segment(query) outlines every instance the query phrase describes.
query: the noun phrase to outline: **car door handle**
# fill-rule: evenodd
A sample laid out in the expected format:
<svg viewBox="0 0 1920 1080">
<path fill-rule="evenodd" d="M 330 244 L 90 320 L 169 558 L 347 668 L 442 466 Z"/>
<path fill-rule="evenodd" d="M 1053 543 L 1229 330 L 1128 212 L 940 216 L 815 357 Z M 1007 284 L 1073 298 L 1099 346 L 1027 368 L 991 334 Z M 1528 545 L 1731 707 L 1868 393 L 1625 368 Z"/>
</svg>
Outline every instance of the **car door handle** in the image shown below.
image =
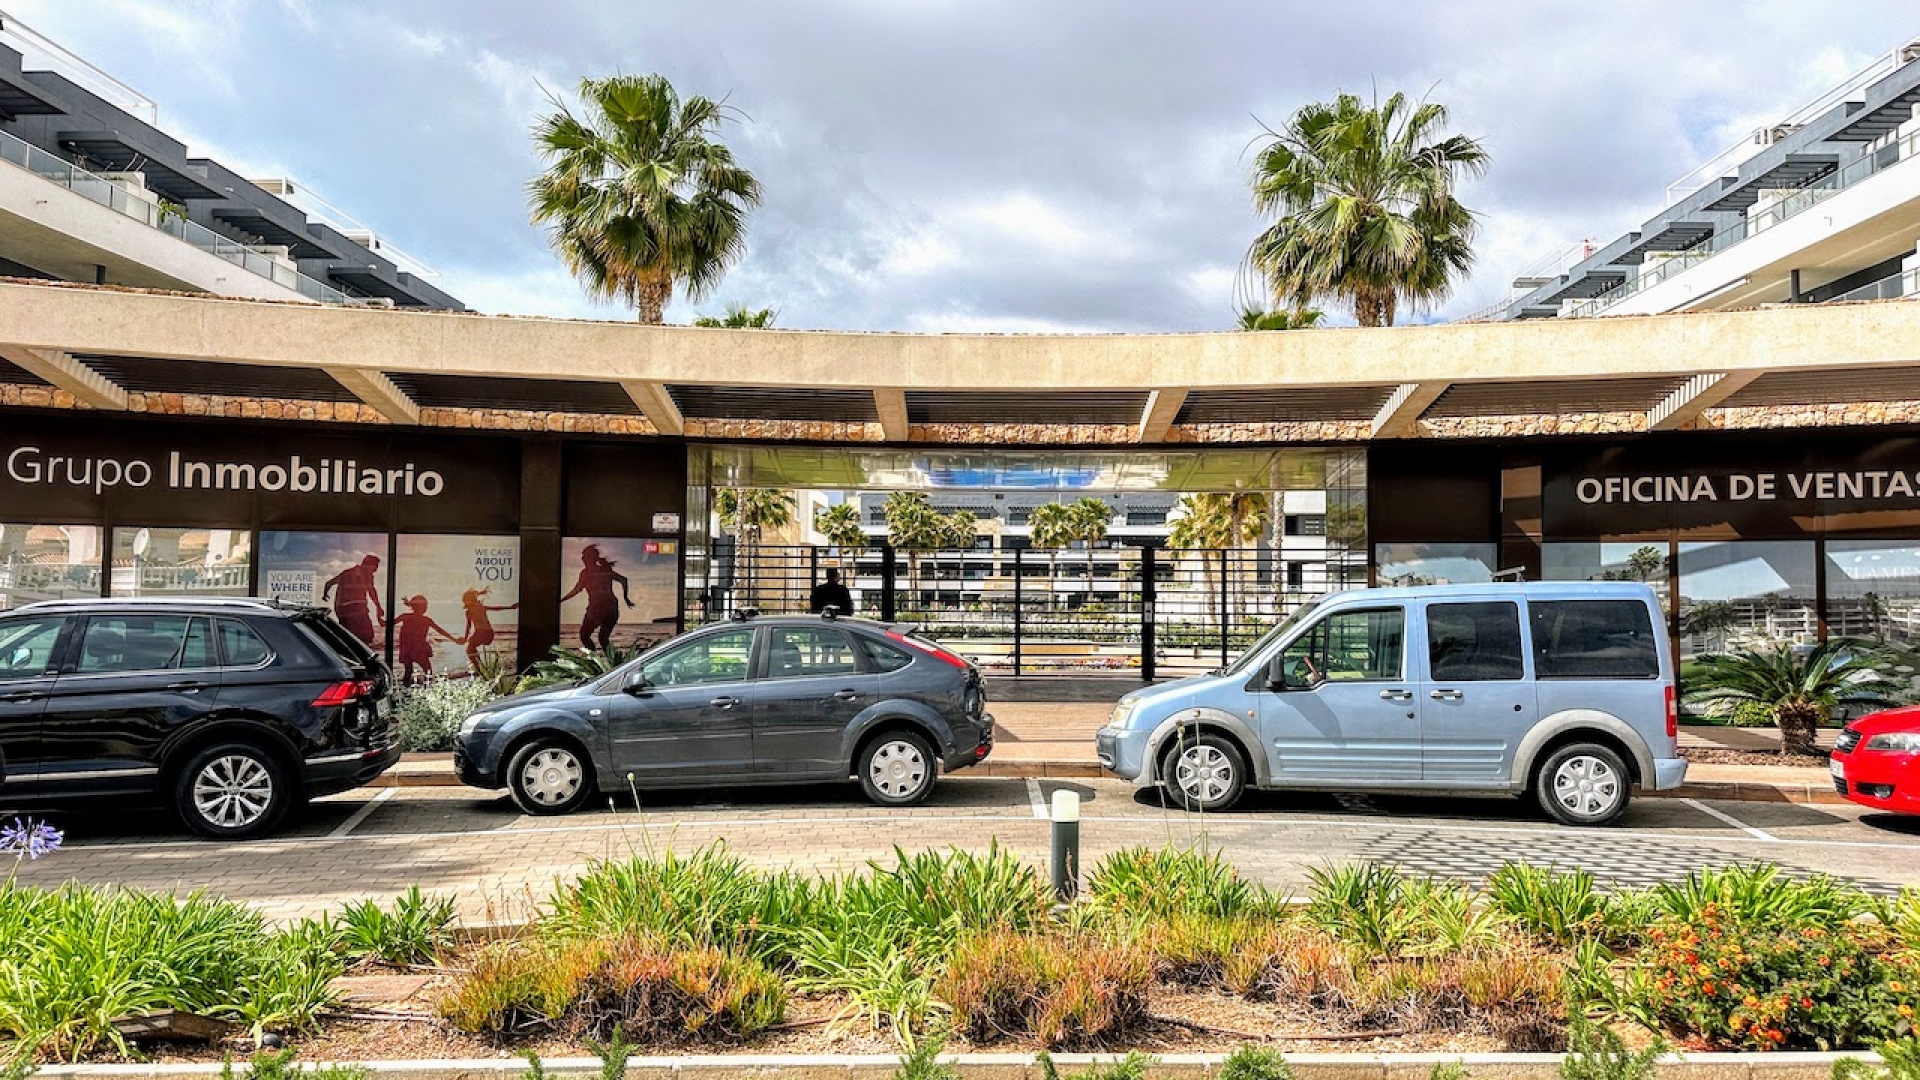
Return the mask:
<svg viewBox="0 0 1920 1080">
<path fill-rule="evenodd" d="M 1436 700 L 1459 700 L 1463 698 L 1463 691 L 1455 689 L 1436 689 L 1431 692 L 1430 697 Z"/>
<path fill-rule="evenodd" d="M 844 689 L 833 694 L 834 698 L 844 701 L 855 701 L 859 696 L 857 692 L 850 689 Z"/>
<path fill-rule="evenodd" d="M 1386 689 L 1379 692 L 1379 697 L 1384 700 L 1395 701 L 1407 701 L 1412 699 L 1414 695 L 1411 690 L 1400 690 Z"/>
<path fill-rule="evenodd" d="M 36 691 L 17 691 L 0 695 L 0 702 L 11 703 L 30 701 L 40 698 L 43 694 Z"/>
<path fill-rule="evenodd" d="M 167 684 L 166 690 L 187 693 L 196 693 L 200 690 L 208 688 L 209 684 L 201 681 L 188 680 Z"/>
<path fill-rule="evenodd" d="M 711 700 L 710 705 L 723 710 L 731 709 L 734 705 L 738 704 L 738 699 L 730 696 L 720 696 Z"/>
</svg>

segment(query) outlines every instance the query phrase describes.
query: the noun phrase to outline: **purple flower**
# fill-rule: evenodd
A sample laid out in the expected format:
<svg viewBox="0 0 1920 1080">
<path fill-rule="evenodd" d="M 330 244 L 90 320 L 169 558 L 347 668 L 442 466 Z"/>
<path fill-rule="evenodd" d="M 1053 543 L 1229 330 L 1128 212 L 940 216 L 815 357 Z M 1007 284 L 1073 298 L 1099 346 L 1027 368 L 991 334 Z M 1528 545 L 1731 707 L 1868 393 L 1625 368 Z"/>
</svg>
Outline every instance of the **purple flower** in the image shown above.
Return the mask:
<svg viewBox="0 0 1920 1080">
<path fill-rule="evenodd" d="M 18 860 L 22 858 L 32 861 L 60 850 L 64 839 L 64 833 L 46 822 L 16 817 L 12 822 L 0 826 L 0 855 L 11 854 Z"/>
</svg>

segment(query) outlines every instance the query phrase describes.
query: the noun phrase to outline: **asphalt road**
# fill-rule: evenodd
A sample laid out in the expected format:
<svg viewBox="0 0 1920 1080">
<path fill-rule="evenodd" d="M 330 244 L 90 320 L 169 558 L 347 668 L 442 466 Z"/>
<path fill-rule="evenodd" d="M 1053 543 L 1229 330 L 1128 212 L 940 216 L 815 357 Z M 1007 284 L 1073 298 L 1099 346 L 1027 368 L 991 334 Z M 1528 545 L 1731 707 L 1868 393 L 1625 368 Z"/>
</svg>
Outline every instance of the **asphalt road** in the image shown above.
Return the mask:
<svg viewBox="0 0 1920 1080">
<path fill-rule="evenodd" d="M 1882 891 L 1920 882 L 1920 818 L 1899 818 L 1848 807 L 1641 798 L 1614 827 L 1578 830 L 1552 824 L 1520 800 L 1261 793 L 1229 813 L 1201 816 L 1163 807 L 1155 796 L 1115 780 L 1059 781 L 959 777 L 944 781 L 927 804 L 900 812 L 871 807 L 852 787 L 776 788 L 617 797 L 598 808 L 562 818 L 528 818 L 499 795 L 467 789 L 390 789 L 354 792 L 320 801 L 281 838 L 223 845 L 192 839 L 158 810 L 129 809 L 58 815 L 68 839 L 62 852 L 19 868 L 18 881 L 48 885 L 70 879 L 178 890 L 202 888 L 258 905 L 274 917 L 310 914 L 358 897 L 390 897 L 412 885 L 455 896 L 465 919 L 504 922 L 529 915 L 553 884 L 597 860 L 721 842 L 753 863 L 835 873 L 890 859 L 894 848 L 986 847 L 991 841 L 1044 869 L 1049 835 L 1044 808 L 1055 789 L 1082 795 L 1085 861 L 1131 845 L 1209 845 L 1249 875 L 1282 889 L 1302 890 L 1311 868 L 1358 860 L 1390 862 L 1411 872 L 1474 881 L 1514 859 L 1586 868 L 1609 886 L 1630 886 L 1683 878 L 1693 868 L 1765 860 L 1796 874 L 1831 873 Z"/>
</svg>

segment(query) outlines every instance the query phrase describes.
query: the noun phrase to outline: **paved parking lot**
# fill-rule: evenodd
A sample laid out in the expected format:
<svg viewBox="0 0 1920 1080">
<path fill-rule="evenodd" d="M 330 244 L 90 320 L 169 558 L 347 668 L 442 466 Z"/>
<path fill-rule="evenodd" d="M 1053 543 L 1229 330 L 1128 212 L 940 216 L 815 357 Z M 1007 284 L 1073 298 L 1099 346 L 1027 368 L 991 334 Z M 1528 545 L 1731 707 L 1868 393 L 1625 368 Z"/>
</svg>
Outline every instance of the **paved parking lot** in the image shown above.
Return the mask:
<svg viewBox="0 0 1920 1080">
<path fill-rule="evenodd" d="M 1362 859 L 1392 862 L 1414 872 L 1474 880 L 1515 859 L 1587 868 L 1610 885 L 1637 885 L 1683 877 L 1692 867 L 1764 860 L 1798 873 L 1828 872 L 1883 890 L 1920 882 L 1920 819 L 1899 819 L 1846 807 L 1643 799 L 1615 827 L 1587 831 L 1555 826 L 1518 800 L 1260 794 L 1231 813 L 1201 817 L 1162 807 L 1155 798 L 1114 780 L 1029 780 L 962 777 L 944 781 L 928 804 L 901 812 L 869 806 L 853 788 L 793 788 L 619 798 L 612 805 L 564 818 L 527 818 L 503 798 L 468 789 L 390 789 L 355 792 L 321 801 L 284 837 L 242 845 L 190 840 L 164 814 L 149 809 L 62 816 L 55 821 L 69 832 L 65 851 L 19 868 L 19 881 L 49 885 L 68 879 L 180 890 L 202 888 L 252 903 L 276 918 L 313 913 L 359 897 L 388 897 L 413 885 L 457 896 L 463 918 L 477 922 L 523 919 L 558 879 L 576 873 L 590 861 L 721 842 L 755 863 L 832 873 L 890 857 L 894 849 L 1000 846 L 1044 869 L 1050 826 L 1042 819 L 1047 798 L 1060 787 L 1081 793 L 1086 860 L 1127 845 L 1210 844 L 1247 873 L 1279 888 L 1301 889 L 1311 867 Z"/>
</svg>

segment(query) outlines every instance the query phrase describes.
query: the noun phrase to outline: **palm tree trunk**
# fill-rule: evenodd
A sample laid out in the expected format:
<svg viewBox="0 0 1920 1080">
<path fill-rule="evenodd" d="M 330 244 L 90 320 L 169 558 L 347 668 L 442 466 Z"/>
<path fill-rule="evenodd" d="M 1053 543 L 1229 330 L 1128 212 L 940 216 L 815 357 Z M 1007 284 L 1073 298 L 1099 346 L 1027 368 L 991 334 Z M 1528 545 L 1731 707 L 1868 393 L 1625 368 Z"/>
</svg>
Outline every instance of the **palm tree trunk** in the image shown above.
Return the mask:
<svg viewBox="0 0 1920 1080">
<path fill-rule="evenodd" d="M 664 308 L 671 295 L 671 282 L 663 280 L 642 281 L 637 287 L 635 296 L 639 322 L 649 325 L 662 325 L 664 321 Z"/>
<path fill-rule="evenodd" d="M 1822 711 L 1816 703 L 1801 701 L 1787 701 L 1776 706 L 1775 717 L 1781 733 L 1783 755 L 1801 754 L 1806 755 L 1817 754 L 1816 735 L 1817 726 Z"/>
</svg>

